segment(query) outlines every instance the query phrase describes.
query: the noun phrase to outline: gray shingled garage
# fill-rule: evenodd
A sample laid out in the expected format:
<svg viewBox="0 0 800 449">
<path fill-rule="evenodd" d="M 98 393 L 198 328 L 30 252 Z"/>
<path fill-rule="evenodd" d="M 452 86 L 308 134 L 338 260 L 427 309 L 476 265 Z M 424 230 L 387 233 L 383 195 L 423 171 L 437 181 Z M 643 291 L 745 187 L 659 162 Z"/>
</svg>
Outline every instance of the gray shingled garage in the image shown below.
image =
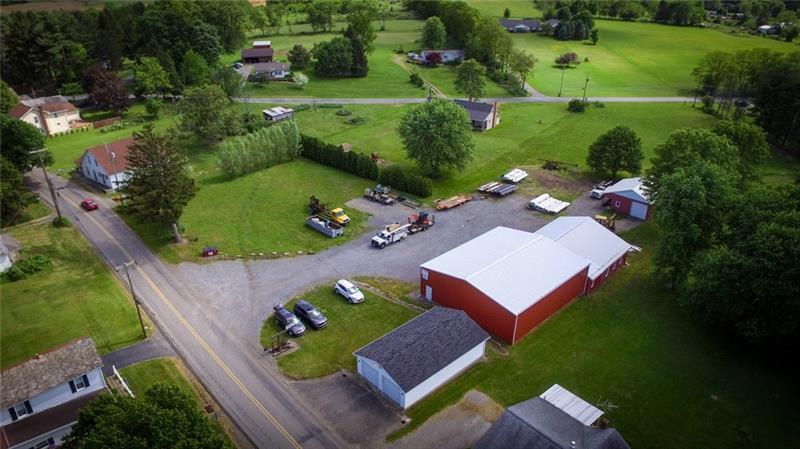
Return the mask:
<svg viewBox="0 0 800 449">
<path fill-rule="evenodd" d="M 462 311 L 440 307 L 435 308 L 411 320 L 389 333 L 356 351 L 357 371 L 369 383 L 402 408 L 406 409 L 483 358 L 488 334 Z"/>
</svg>

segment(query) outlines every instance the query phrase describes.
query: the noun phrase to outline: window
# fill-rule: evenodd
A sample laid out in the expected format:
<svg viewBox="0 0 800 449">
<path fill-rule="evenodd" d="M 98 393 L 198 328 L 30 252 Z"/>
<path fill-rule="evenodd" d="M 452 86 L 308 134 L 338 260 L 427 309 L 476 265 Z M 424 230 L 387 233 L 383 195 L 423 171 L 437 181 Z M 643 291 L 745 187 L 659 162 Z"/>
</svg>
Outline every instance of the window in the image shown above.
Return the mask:
<svg viewBox="0 0 800 449">
<path fill-rule="evenodd" d="M 421 275 L 424 280 L 428 280 L 429 274 L 428 270 L 422 269 L 421 271 Z"/>
<path fill-rule="evenodd" d="M 47 440 L 39 442 L 34 447 L 33 445 L 32 449 L 42 449 L 50 447 L 55 444 L 55 440 L 52 438 L 48 438 Z"/>
<path fill-rule="evenodd" d="M 621 203 L 618 199 L 616 202 L 615 200 L 615 207 L 620 207 Z"/>
<path fill-rule="evenodd" d="M 69 385 L 72 392 L 75 393 L 84 389 L 88 387 L 89 383 L 87 375 L 83 375 L 75 378 L 69 381 Z"/>
<path fill-rule="evenodd" d="M 26 401 L 16 404 L 12 407 L 8 409 L 12 419 L 12 421 L 15 421 L 29 415 L 33 413 L 33 411 L 30 402 L 26 400 Z"/>
</svg>

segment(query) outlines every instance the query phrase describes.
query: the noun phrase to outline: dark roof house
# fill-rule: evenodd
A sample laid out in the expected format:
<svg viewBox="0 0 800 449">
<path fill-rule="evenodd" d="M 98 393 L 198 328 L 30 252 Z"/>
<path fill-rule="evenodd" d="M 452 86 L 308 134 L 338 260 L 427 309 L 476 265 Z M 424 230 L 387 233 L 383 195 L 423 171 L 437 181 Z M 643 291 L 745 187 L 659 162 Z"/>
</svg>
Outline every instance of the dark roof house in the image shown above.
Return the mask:
<svg viewBox="0 0 800 449">
<path fill-rule="evenodd" d="M 474 129 L 482 131 L 488 130 L 496 126 L 500 123 L 500 114 L 496 104 L 490 104 L 478 102 L 474 102 L 465 100 L 454 99 L 453 101 L 464 108 L 468 113 Z"/>
<path fill-rule="evenodd" d="M 380 391 L 401 407 L 407 408 L 420 399 L 463 371 L 483 357 L 485 344 L 490 336 L 484 331 L 462 311 L 439 307 L 435 307 L 353 353 L 357 357 L 359 374 Z"/>
<path fill-rule="evenodd" d="M 261 63 L 272 62 L 274 52 L 273 48 L 269 47 L 261 47 L 257 48 L 242 49 L 241 56 L 242 62 L 247 63 Z"/>
<path fill-rule="evenodd" d="M 534 19 L 501 19 L 500 22 L 503 27 L 508 31 L 513 32 L 533 32 L 541 30 L 541 21 Z"/>
</svg>

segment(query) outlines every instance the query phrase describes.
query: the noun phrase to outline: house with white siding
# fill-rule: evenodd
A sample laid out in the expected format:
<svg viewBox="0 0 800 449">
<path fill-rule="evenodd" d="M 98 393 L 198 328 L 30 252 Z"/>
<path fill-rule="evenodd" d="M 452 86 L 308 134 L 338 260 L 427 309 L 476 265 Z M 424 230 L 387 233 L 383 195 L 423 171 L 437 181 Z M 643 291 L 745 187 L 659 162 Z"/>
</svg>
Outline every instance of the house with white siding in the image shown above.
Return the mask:
<svg viewBox="0 0 800 449">
<path fill-rule="evenodd" d="M 34 126 L 47 136 L 51 136 L 64 133 L 76 128 L 91 126 L 91 124 L 82 120 L 79 109 L 72 104 L 64 97 L 60 96 L 32 98 L 25 96 L 20 97 L 20 102 L 11 109 L 8 114 Z"/>
<path fill-rule="evenodd" d="M 0 445 L 0 449 L 41 449 L 59 446 L 77 420 L 78 411 L 107 389 L 102 370 L 102 361 L 90 337 L 84 337 L 52 350 L 38 355 L 20 364 L 8 368 L 0 372 Z"/>
<path fill-rule="evenodd" d="M 81 158 L 77 160 L 80 173 L 89 181 L 110 190 L 115 190 L 122 186 L 126 182 L 130 175 L 127 158 L 129 146 L 133 143 L 133 138 L 127 138 L 108 144 L 101 144 L 86 150 Z"/>
</svg>

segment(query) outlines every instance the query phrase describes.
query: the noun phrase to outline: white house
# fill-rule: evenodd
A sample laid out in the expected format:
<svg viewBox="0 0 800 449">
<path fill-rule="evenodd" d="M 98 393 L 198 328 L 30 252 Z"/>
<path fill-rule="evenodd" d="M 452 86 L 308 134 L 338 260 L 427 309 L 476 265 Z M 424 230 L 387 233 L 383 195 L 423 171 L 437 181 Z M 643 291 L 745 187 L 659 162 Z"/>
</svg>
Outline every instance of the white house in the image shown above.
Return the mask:
<svg viewBox="0 0 800 449">
<path fill-rule="evenodd" d="M 0 412 L 0 445 L 4 449 L 40 449 L 58 446 L 76 422 L 79 410 L 105 391 L 106 385 L 101 369 L 102 362 L 90 337 L 85 337 L 34 357 L 27 361 L 3 370 L 0 374 L 2 393 Z"/>
<path fill-rule="evenodd" d="M 133 142 L 133 138 L 122 139 L 109 144 L 103 144 L 87 149 L 82 156 L 77 162 L 80 167 L 80 171 L 87 180 L 100 185 L 108 189 L 115 190 L 125 183 L 130 175 L 127 165 L 128 146 Z"/>
<path fill-rule="evenodd" d="M 353 353 L 357 360 L 357 371 L 363 378 L 401 408 L 406 409 L 467 369 L 482 358 L 489 335 L 462 311 L 440 307 L 435 307 Z"/>
<path fill-rule="evenodd" d="M 21 250 L 21 246 L 15 238 L 6 232 L 5 234 L 0 235 L 0 273 L 8 271 L 19 257 L 19 251 Z"/>
<path fill-rule="evenodd" d="M 535 32 L 541 30 L 541 23 L 539 20 L 531 19 L 500 19 L 500 23 L 507 31 L 512 32 Z"/>
<path fill-rule="evenodd" d="M 80 111 L 63 96 L 41 97 L 32 99 L 27 96 L 22 96 L 19 103 L 12 108 L 8 114 L 34 126 L 48 136 L 54 135 L 70 131 L 72 129 L 92 125 L 81 120 Z"/>
<path fill-rule="evenodd" d="M 274 62 L 266 62 L 262 63 L 258 63 L 254 64 L 251 73 L 250 71 L 250 76 L 254 78 L 263 78 L 280 80 L 286 78 L 290 72 L 289 65 L 284 63 Z"/>
<path fill-rule="evenodd" d="M 454 102 L 465 109 L 468 113 L 474 129 L 481 131 L 486 131 L 500 124 L 500 114 L 498 108 L 497 103 L 492 104 L 455 99 Z"/>
</svg>

